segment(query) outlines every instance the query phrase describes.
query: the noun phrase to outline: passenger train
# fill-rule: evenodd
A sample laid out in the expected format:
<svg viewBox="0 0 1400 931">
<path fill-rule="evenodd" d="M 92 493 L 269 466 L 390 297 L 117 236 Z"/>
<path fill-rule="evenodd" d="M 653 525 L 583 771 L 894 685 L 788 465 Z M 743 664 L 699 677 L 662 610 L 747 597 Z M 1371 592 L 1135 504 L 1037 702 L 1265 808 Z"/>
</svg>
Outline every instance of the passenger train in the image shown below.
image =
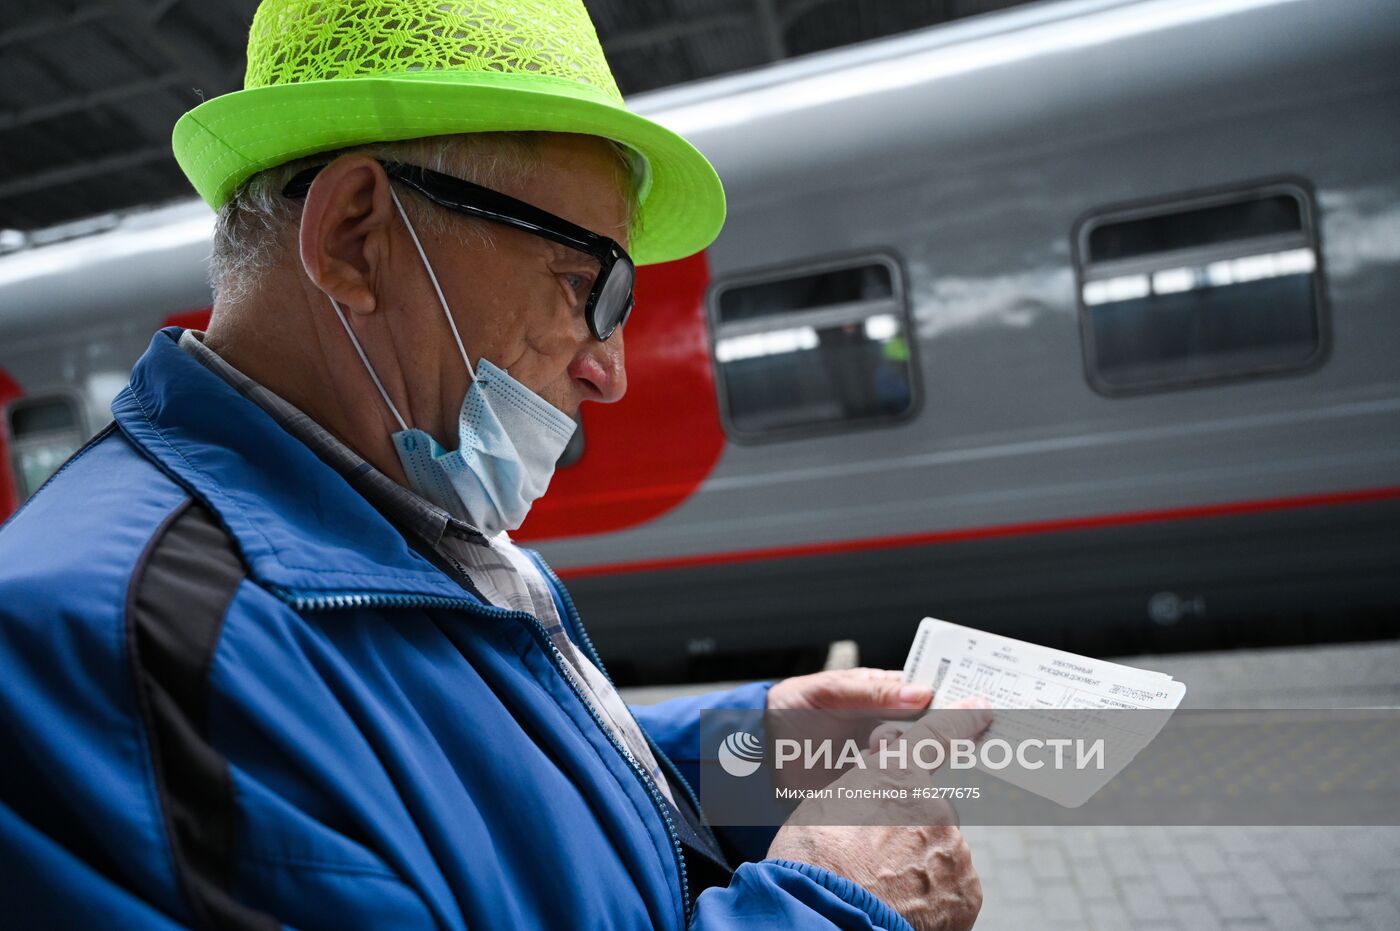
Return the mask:
<svg viewBox="0 0 1400 931">
<path fill-rule="evenodd" d="M 627 336 L 630 391 L 617 405 L 586 405 L 579 439 L 518 537 L 539 549 L 567 581 L 616 678 L 625 682 L 781 672 L 823 651 L 829 640 L 855 639 L 866 662 L 899 665 L 920 617 L 930 615 L 1084 652 L 1112 653 L 1396 635 L 1400 613 L 1400 4 L 1355 0 L 1065 0 L 1028 6 L 634 98 L 633 107 L 694 140 L 724 178 L 731 208 L 725 231 L 704 255 L 642 271 Z M 157 326 L 207 320 L 208 208 L 193 200 L 110 219 L 105 230 L 0 256 L 0 516 L 9 512 L 108 417 L 108 404 Z"/>
</svg>

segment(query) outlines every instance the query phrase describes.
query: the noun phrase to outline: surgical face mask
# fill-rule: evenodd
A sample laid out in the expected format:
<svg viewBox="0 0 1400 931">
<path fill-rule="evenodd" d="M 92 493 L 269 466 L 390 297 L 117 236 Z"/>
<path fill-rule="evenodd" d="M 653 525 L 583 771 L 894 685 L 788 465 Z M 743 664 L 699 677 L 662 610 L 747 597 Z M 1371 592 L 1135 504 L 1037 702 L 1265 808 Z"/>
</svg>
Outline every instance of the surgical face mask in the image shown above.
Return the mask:
<svg viewBox="0 0 1400 931">
<path fill-rule="evenodd" d="M 423 430 L 409 427 L 393 404 L 335 298 L 329 299 L 377 389 L 402 430 L 390 435 L 412 489 L 482 531 L 487 537 L 521 526 L 533 502 L 545 492 L 557 462 L 577 427 L 574 420 L 483 357 L 473 368 L 430 262 L 395 191 L 390 193 L 424 265 L 471 380 L 458 416 L 458 448 L 447 451 Z"/>
</svg>

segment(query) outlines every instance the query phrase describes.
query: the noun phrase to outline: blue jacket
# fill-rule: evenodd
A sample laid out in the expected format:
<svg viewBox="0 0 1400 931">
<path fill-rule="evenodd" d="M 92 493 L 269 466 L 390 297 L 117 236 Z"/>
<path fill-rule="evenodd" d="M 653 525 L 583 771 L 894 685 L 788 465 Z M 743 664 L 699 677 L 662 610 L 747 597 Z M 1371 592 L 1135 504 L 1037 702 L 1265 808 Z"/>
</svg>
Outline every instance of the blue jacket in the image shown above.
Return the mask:
<svg viewBox="0 0 1400 931">
<path fill-rule="evenodd" d="M 484 604 L 426 560 L 342 478 L 253 404 L 178 348 L 174 329 L 158 333 L 113 406 L 115 422 L 79 452 L 0 532 L 0 921 L 8 927 L 416 928 L 908 928 L 887 905 L 843 877 L 809 865 L 773 860 L 746 863 L 691 903 L 677 826 L 655 787 L 633 768 L 564 675 L 537 620 Z M 695 764 L 700 707 L 760 707 L 765 689 L 753 687 L 636 710 L 659 756 Z M 567 594 L 555 577 L 555 594 L 575 640 L 593 652 Z"/>
</svg>

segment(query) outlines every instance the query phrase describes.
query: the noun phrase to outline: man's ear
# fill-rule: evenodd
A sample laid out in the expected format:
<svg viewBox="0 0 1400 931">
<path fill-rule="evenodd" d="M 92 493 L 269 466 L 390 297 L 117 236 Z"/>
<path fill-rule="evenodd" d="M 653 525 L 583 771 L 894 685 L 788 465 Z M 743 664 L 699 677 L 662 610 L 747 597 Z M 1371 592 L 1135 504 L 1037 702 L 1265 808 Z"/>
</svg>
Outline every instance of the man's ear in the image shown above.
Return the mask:
<svg viewBox="0 0 1400 931">
<path fill-rule="evenodd" d="M 330 163 L 315 177 L 304 203 L 299 234 L 299 246 L 302 264 L 311 282 L 353 313 L 371 314 L 377 307 L 377 285 L 388 254 L 390 228 L 394 215 L 388 179 L 380 163 L 364 155 L 344 155 Z"/>
</svg>

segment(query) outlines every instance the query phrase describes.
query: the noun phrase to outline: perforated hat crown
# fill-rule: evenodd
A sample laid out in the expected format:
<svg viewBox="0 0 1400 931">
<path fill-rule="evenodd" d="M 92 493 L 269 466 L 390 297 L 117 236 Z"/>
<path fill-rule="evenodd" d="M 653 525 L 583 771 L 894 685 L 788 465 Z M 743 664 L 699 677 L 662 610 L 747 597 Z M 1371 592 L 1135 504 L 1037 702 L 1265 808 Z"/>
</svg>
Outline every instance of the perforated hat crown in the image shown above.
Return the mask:
<svg viewBox="0 0 1400 931">
<path fill-rule="evenodd" d="M 201 196 L 217 210 L 256 172 L 311 154 L 365 143 L 484 131 L 550 131 L 588 134 L 615 140 L 635 152 L 646 167 L 640 189 L 641 217 L 630 250 L 639 265 L 679 258 L 705 248 L 717 234 L 724 218 L 724 196 L 718 177 L 703 155 L 678 135 L 627 110 L 581 0 L 263 0 L 250 29 L 245 89 L 203 103 L 177 121 L 173 138 L 175 157 Z"/>
<path fill-rule="evenodd" d="M 622 101 L 583 3 L 533 0 L 458 0 L 454 2 L 327 2 L 323 0 L 264 0 L 256 13 L 249 35 L 245 88 L 382 74 L 456 70 L 543 75 L 586 85 Z"/>
</svg>

